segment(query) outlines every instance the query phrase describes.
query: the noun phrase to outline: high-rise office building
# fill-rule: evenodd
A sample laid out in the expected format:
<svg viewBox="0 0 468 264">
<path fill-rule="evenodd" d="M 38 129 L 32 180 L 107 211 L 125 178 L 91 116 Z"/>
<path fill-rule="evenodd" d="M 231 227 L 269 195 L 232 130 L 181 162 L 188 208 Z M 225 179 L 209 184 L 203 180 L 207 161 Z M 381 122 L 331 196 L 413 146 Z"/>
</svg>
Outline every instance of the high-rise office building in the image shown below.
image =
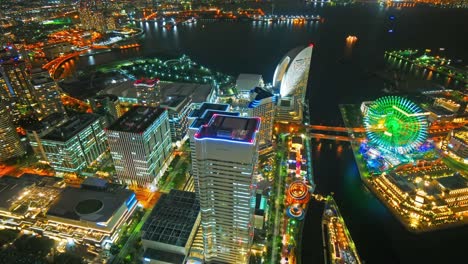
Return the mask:
<svg viewBox="0 0 468 264">
<path fill-rule="evenodd" d="M 258 135 L 259 149 L 265 149 L 272 145 L 273 128 L 276 106 L 276 97 L 269 91 L 265 88 L 257 87 L 253 87 L 247 92 L 239 93 L 236 99 L 232 104 L 232 109 L 241 113 L 241 116 L 259 117 L 262 121 Z"/>
<path fill-rule="evenodd" d="M 279 63 L 274 73 L 272 86 L 276 89 L 280 96 L 277 109 L 276 120 L 280 122 L 287 123 L 291 122 L 298 123 L 302 123 L 303 119 L 303 109 L 305 102 L 305 96 L 307 88 L 313 45 L 308 45 L 310 46 L 296 48 L 287 53 Z"/>
<path fill-rule="evenodd" d="M 114 163 L 117 175 L 120 181 L 131 186 L 135 186 L 153 189 L 157 187 L 158 180 L 165 172 L 171 159 L 172 148 L 168 114 L 165 109 L 141 106 L 136 106 L 127 112 L 106 129 L 106 132 L 111 153 Z"/>
<path fill-rule="evenodd" d="M 17 122 L 21 117 L 32 116 L 39 118 L 39 116 L 35 109 L 40 109 L 37 99 L 34 93 L 34 89 L 30 82 L 29 77 L 26 71 L 26 62 L 15 57 L 15 58 L 5 61 L 0 64 L 0 84 L 1 88 L 0 95 L 6 102 L 7 100 L 6 106 L 12 116 L 13 121 Z"/>
<path fill-rule="evenodd" d="M 40 121 L 37 120 L 28 124 L 23 127 L 26 131 L 26 135 L 31 146 L 35 154 L 39 161 L 44 162 L 49 162 L 43 146 L 41 138 L 43 137 L 52 131 L 57 127 L 63 124 L 68 121 L 67 116 L 62 113 L 53 113 L 44 118 Z"/>
<path fill-rule="evenodd" d="M 135 80 L 134 84 L 137 94 L 137 96 L 139 103 L 145 106 L 150 106 L 155 107 L 159 105 L 159 79 L 140 79 L 136 81 Z"/>
<path fill-rule="evenodd" d="M 201 214 L 201 223 L 203 231 L 205 260 L 209 263 L 248 263 L 253 235 L 253 220 L 255 204 L 255 197 L 254 174 L 258 157 L 258 148 L 257 135 L 260 124 L 260 118 L 246 118 L 223 115 L 214 115 L 209 123 L 201 127 L 195 135 L 196 162 L 199 185 L 199 195 Z"/>
<path fill-rule="evenodd" d="M 229 104 L 220 104 L 206 103 L 206 102 L 201 104 L 199 108 L 193 109 L 190 113 L 188 117 L 189 128 L 188 129 L 188 134 L 190 142 L 191 154 L 191 162 L 192 160 L 191 169 L 191 174 L 194 178 L 194 184 L 195 192 L 198 196 L 199 191 L 198 188 L 198 176 L 196 163 L 197 163 L 196 157 L 195 144 L 195 140 L 194 136 L 202 125 L 206 125 L 211 119 L 214 114 L 229 114 L 228 109 L 230 108 Z M 234 115 L 239 116 L 239 112 Z"/>
<path fill-rule="evenodd" d="M 168 112 L 171 135 L 172 142 L 177 144 L 183 140 L 187 133 L 188 125 L 188 115 L 190 111 L 190 106 L 192 101 L 190 97 L 174 96 L 166 98 L 168 99 L 161 103 L 161 107 L 167 110 Z"/>
<path fill-rule="evenodd" d="M 36 119 L 41 119 L 53 113 L 64 113 L 65 111 L 60 98 L 60 91 L 56 83 L 49 77 L 48 73 L 43 71 L 30 74 L 29 66 L 25 60 L 22 60 L 18 52 L 12 47 L 7 47 L 8 52 L 0 51 L 0 97 L 6 101 L 6 106 L 15 123 L 24 117 L 32 117 Z"/>
<path fill-rule="evenodd" d="M 104 127 L 108 127 L 116 120 L 121 116 L 121 109 L 119 100 L 117 96 L 108 94 L 101 94 L 103 95 L 98 95 L 87 100 L 91 107 L 93 113 L 100 115 L 103 119 L 104 123 Z"/>
<path fill-rule="evenodd" d="M 81 0 L 79 6 L 79 13 L 81 22 L 81 26 L 86 30 L 95 30 L 104 33 L 108 31 L 116 29 L 116 25 L 115 20 L 112 16 L 111 11 L 109 8 L 110 1 L 104 0 Z"/>
<path fill-rule="evenodd" d="M 96 160 L 99 156 L 105 152 L 107 147 L 106 138 L 100 118 L 94 114 L 81 114 L 70 118 L 66 123 L 56 127 L 51 131 L 40 138 L 43 150 L 49 163 L 56 172 L 67 173 L 78 173 Z"/>
<path fill-rule="evenodd" d="M 40 74 L 35 74 L 32 76 L 31 83 L 34 89 L 33 89 L 35 97 L 38 102 L 39 109 L 35 111 L 39 112 L 41 118 L 45 117 L 54 113 L 65 113 L 65 109 L 60 96 L 60 90 L 56 82 L 51 78 L 49 76 L 47 72 Z"/>
<path fill-rule="evenodd" d="M 15 128 L 11 120 L 7 110 L 3 104 L 2 100 L 0 98 L 0 162 L 11 158 L 20 156 L 25 154 L 25 152 Z"/>
</svg>

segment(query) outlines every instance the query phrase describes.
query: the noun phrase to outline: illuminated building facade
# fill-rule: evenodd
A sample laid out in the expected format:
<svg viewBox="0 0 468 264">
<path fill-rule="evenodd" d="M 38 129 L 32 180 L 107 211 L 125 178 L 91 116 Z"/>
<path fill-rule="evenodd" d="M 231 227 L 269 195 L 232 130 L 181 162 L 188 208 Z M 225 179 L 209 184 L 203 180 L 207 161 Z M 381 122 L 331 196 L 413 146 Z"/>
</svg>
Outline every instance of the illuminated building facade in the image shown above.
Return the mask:
<svg viewBox="0 0 468 264">
<path fill-rule="evenodd" d="M 205 102 L 201 104 L 199 108 L 193 109 L 190 113 L 188 117 L 189 128 L 188 129 L 188 134 L 190 142 L 191 154 L 191 162 L 192 160 L 191 169 L 191 173 L 194 178 L 194 182 L 195 192 L 197 196 L 199 193 L 198 183 L 197 162 L 196 155 L 195 140 L 194 136 L 202 125 L 206 125 L 211 119 L 214 114 L 229 114 L 228 110 L 230 106 L 227 104 L 214 104 Z M 236 114 L 238 117 L 239 113 Z"/>
<path fill-rule="evenodd" d="M 51 78 L 49 76 L 48 72 L 45 72 L 45 74 L 37 74 L 32 76 L 31 83 L 34 89 L 35 97 L 39 103 L 38 106 L 40 108 L 39 112 L 41 117 L 45 117 L 51 114 L 56 113 L 65 113 L 65 109 L 61 100 L 59 87 L 55 81 Z"/>
<path fill-rule="evenodd" d="M 459 129 L 454 130 L 450 132 L 447 147 L 447 149 L 461 161 L 465 163 L 466 164 L 468 164 L 468 126 L 467 128 L 466 126 Z"/>
<path fill-rule="evenodd" d="M 257 118 L 246 118 L 223 115 L 214 115 L 209 123 L 200 127 L 194 137 L 195 141 L 196 161 L 196 172 L 199 183 L 199 194 L 201 214 L 201 222 L 203 233 L 205 262 L 210 263 L 248 263 L 253 235 L 254 222 L 255 194 L 254 177 L 258 156 L 258 147 L 257 134 L 261 121 Z"/>
<path fill-rule="evenodd" d="M 94 114 L 81 114 L 71 118 L 63 124 L 55 128 L 41 138 L 41 143 L 49 164 L 53 167 L 56 172 L 69 173 L 78 173 L 97 159 L 100 155 L 104 153 L 107 147 L 106 138 L 100 118 Z"/>
<path fill-rule="evenodd" d="M 279 63 L 274 73 L 272 84 L 275 90 L 279 92 L 280 98 L 278 101 L 278 106 L 276 116 L 276 120 L 280 122 L 289 123 L 289 122 L 300 123 L 303 121 L 303 107 L 305 103 L 305 96 L 307 88 L 313 45 L 308 45 L 310 46 L 296 48 L 287 53 L 285 57 Z"/>
<path fill-rule="evenodd" d="M 241 112 L 242 116 L 258 117 L 262 120 L 260 128 L 258 135 L 259 148 L 264 149 L 271 146 L 272 142 L 273 130 L 273 126 L 275 115 L 276 105 L 275 96 L 265 88 L 257 87 L 252 87 L 247 93 L 239 94 L 235 101 L 234 100 L 232 110 Z"/>
<path fill-rule="evenodd" d="M 23 117 L 31 117 L 41 119 L 53 113 L 60 112 L 64 114 L 65 110 L 61 101 L 59 89 L 57 85 L 49 76 L 47 72 L 31 73 L 27 62 L 21 58 L 17 50 L 13 47 L 9 46 L 0 52 L 0 97 L 7 102 L 6 107 L 13 118 L 13 121 L 16 122 Z"/>
<path fill-rule="evenodd" d="M 17 122 L 21 117 L 30 116 L 39 117 L 35 110 L 38 109 L 38 102 L 35 96 L 33 87 L 29 80 L 29 76 L 26 72 L 27 69 L 26 62 L 15 57 L 14 59 L 11 59 L 0 64 L 0 85 L 2 89 L 0 91 L 0 96 L 9 103 L 6 106 L 13 118 L 13 122 Z"/>
<path fill-rule="evenodd" d="M 11 120 L 8 111 L 3 104 L 2 100 L 0 98 L 0 161 L 2 161 L 25 154 L 25 151 L 21 143 L 19 136 L 16 131 L 16 129 Z"/>
<path fill-rule="evenodd" d="M 137 207 L 137 201 L 134 193 L 118 185 L 109 184 L 104 180 L 91 177 L 86 179 L 79 188 L 67 187 L 63 179 L 55 177 L 47 177 L 30 174 L 25 174 L 19 178 L 6 176 L 0 178 L 0 185 L 7 188 L 0 189 L 0 228 L 16 229 L 21 228 L 22 232 L 37 234 L 57 240 L 68 241 L 72 240 L 76 243 L 86 247 L 88 251 L 97 254 L 104 248 L 107 248 L 118 239 L 120 229 L 132 215 Z M 16 208 L 27 208 L 20 210 Z"/>
<path fill-rule="evenodd" d="M 97 0 L 80 0 L 79 13 L 82 27 L 86 30 L 94 30 L 104 33 L 108 31 L 115 30 L 116 26 L 115 19 L 111 16 L 110 12 L 107 8 L 110 2 L 105 0 L 95 1 Z"/>
<path fill-rule="evenodd" d="M 155 189 L 159 179 L 164 173 L 170 161 L 172 150 L 172 146 L 169 121 L 167 111 L 161 108 L 157 108 L 141 106 L 136 106 L 127 112 L 110 126 L 106 130 L 109 146 L 119 180 L 127 185 Z"/>
<path fill-rule="evenodd" d="M 137 92 L 137 97 L 140 102 L 143 106 L 150 106 L 155 107 L 159 105 L 159 80 L 157 79 L 140 79 L 134 82 L 134 84 L 135 88 Z"/>
<path fill-rule="evenodd" d="M 173 143 L 181 142 L 187 134 L 188 126 L 188 115 L 190 111 L 190 106 L 192 101 L 190 97 L 175 96 L 173 97 L 168 97 L 165 101 L 161 103 L 161 107 L 166 109 L 168 112 L 169 121 L 171 134 L 171 138 Z"/>
<path fill-rule="evenodd" d="M 41 138 L 48 134 L 57 127 L 63 124 L 69 120 L 63 113 L 55 113 L 50 115 L 49 115 L 40 121 L 37 121 L 26 126 L 24 128 L 26 131 L 26 135 L 31 146 L 35 154 L 39 161 L 44 162 L 49 162 L 43 146 Z"/>
<path fill-rule="evenodd" d="M 114 121 L 118 119 L 121 115 L 122 110 L 121 110 L 119 98 L 117 96 L 108 94 L 101 94 L 103 95 L 98 95 L 92 98 L 88 99 L 88 103 L 90 104 L 93 113 L 100 115 L 103 119 L 104 127 L 110 126 Z"/>
</svg>

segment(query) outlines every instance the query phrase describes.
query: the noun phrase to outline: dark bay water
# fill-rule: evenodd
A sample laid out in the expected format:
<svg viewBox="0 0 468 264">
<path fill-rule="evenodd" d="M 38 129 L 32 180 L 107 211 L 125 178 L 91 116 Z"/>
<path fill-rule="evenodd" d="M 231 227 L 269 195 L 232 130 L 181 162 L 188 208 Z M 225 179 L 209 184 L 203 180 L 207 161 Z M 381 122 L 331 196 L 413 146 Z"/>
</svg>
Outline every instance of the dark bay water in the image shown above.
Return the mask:
<svg viewBox="0 0 468 264">
<path fill-rule="evenodd" d="M 274 11 L 278 14 L 318 14 L 326 20 L 322 23 L 312 23 L 300 26 L 281 24 L 265 25 L 261 24 L 226 22 L 198 23 L 192 26 L 178 26 L 176 30 L 159 29 L 154 23 L 142 23 L 136 24 L 146 30 L 142 48 L 79 58 L 76 63 L 78 70 L 91 65 L 108 63 L 115 60 L 141 56 L 153 56 L 162 54 L 175 57 L 186 54 L 204 66 L 234 75 L 241 73 L 261 73 L 266 81 L 270 82 L 277 63 L 288 50 L 300 45 L 315 44 L 309 82 L 308 97 L 310 101 L 311 123 L 333 125 L 342 123 L 337 104 L 344 103 L 357 103 L 382 95 L 383 81 L 370 74 L 384 66 L 384 51 L 388 49 L 414 48 L 419 49 L 434 49 L 445 48 L 445 55 L 454 59 L 468 60 L 467 39 L 468 11 L 464 10 L 426 8 L 387 9 L 374 5 L 358 5 L 343 7 L 315 7 L 296 0 L 288 1 L 277 1 Z M 468 228 L 461 228 L 420 235 L 409 234 L 388 211 L 361 183 L 349 145 L 321 141 L 313 143 L 314 170 L 318 193 L 326 194 L 333 192 L 361 256 L 365 263 L 462 263 L 468 238 Z M 322 214 L 312 206 L 305 222 L 303 241 L 303 264 L 323 263 L 321 231 L 317 221 Z M 345 38 L 349 35 L 356 35 L 359 41 L 351 48 L 346 48 Z M 395 16 L 395 20 L 390 20 L 389 16 Z"/>
</svg>

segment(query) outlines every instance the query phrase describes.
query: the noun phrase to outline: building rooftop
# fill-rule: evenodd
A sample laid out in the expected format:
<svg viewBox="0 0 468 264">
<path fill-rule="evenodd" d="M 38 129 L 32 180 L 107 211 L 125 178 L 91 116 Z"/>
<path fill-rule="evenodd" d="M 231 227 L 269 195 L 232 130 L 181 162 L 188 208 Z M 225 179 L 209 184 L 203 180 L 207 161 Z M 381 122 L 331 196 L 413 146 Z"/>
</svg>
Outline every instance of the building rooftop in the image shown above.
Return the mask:
<svg viewBox="0 0 468 264">
<path fill-rule="evenodd" d="M 53 130 L 41 138 L 47 140 L 49 140 L 65 142 L 69 140 L 88 126 L 95 121 L 99 119 L 99 116 L 95 114 L 80 114 L 70 118 L 67 122 L 57 127 Z"/>
<path fill-rule="evenodd" d="M 45 84 L 48 83 L 54 83 L 53 79 L 47 76 L 36 76 L 31 79 L 31 82 L 34 86 L 39 85 Z"/>
<path fill-rule="evenodd" d="M 189 115 L 189 117 L 196 118 L 202 117 L 207 110 L 227 111 L 229 108 L 229 104 L 217 104 L 204 102 L 201 105 L 198 109 L 194 109 Z"/>
<path fill-rule="evenodd" d="M 165 98 L 165 100 L 161 103 L 161 107 L 164 108 L 165 108 L 178 112 L 190 102 L 189 98 L 188 97 L 178 96 L 172 96 Z"/>
<path fill-rule="evenodd" d="M 454 174 L 453 176 L 438 178 L 437 180 L 441 186 L 442 186 L 446 189 L 451 190 L 466 188 L 468 187 L 468 184 L 466 179 L 460 175 L 458 174 Z"/>
<path fill-rule="evenodd" d="M 234 116 L 222 115 L 217 115 L 215 114 L 207 125 L 203 125 L 195 135 L 195 139 L 202 139 L 207 138 L 216 139 L 220 139 L 239 142 L 253 143 L 257 132 L 258 132 L 260 124 L 260 118 L 246 118 Z"/>
<path fill-rule="evenodd" d="M 266 98 L 272 97 L 274 96 L 271 92 L 264 89 L 260 87 L 255 87 L 251 92 L 255 93 L 256 95 L 254 99 L 259 101 Z"/>
<path fill-rule="evenodd" d="M 142 228 L 142 239 L 183 247 L 185 247 L 189 237 L 193 229 L 199 213 L 200 209 L 199 203 L 196 199 L 195 193 L 176 190 L 171 190 L 169 194 L 163 194 L 153 209 L 149 217 Z"/>
<path fill-rule="evenodd" d="M 176 96 L 191 97 L 194 103 L 201 103 L 205 102 L 214 89 L 211 85 L 207 84 L 185 83 L 171 83 L 159 82 L 160 96 L 162 98 L 172 96 Z M 112 94 L 124 98 L 137 98 L 137 88 L 136 90 L 133 81 L 128 81 L 119 85 L 113 86 L 106 89 L 101 93 Z"/>
<path fill-rule="evenodd" d="M 94 222 L 107 222 L 124 203 L 127 203 L 133 199 L 135 195 L 132 191 L 122 188 L 108 188 L 104 190 L 100 190 L 66 187 L 47 212 L 47 215 L 70 219 L 74 220 Z"/>
<path fill-rule="evenodd" d="M 23 189 L 32 185 L 44 187 L 52 187 L 63 180 L 62 178 L 52 177 L 48 177 L 31 174 L 24 174 L 19 178 L 11 176 L 4 176 L 0 178 L 0 208 L 8 209 L 13 203 L 20 195 Z"/>
<path fill-rule="evenodd" d="M 458 139 L 466 143 L 468 143 L 468 127 L 466 126 L 463 127 L 458 129 L 457 129 L 453 131 L 453 136 Z"/>
<path fill-rule="evenodd" d="M 149 87 L 153 87 L 157 84 L 159 83 L 159 79 L 150 79 L 142 78 L 137 80 L 133 83 L 135 87 L 144 86 Z"/>
<path fill-rule="evenodd" d="M 142 133 L 163 114 L 167 110 L 160 108 L 149 107 L 143 106 L 135 106 L 118 119 L 110 126 L 109 125 L 108 130 L 118 131 L 125 132 Z"/>
<path fill-rule="evenodd" d="M 263 81 L 262 75 L 254 74 L 239 74 L 239 75 L 236 81 L 236 88 L 239 92 L 248 91 L 249 91 L 257 87 L 262 85 Z"/>
<path fill-rule="evenodd" d="M 56 125 L 67 120 L 67 117 L 62 113 L 52 113 L 44 118 L 40 121 L 36 121 L 23 125 L 26 131 L 40 131 L 42 130 Z"/>
<path fill-rule="evenodd" d="M 92 99 L 97 100 L 101 100 L 108 99 L 113 102 L 115 102 L 119 99 L 118 98 L 116 95 L 108 94 L 99 94 L 101 95 L 97 95 L 92 98 Z"/>
<path fill-rule="evenodd" d="M 199 129 L 202 125 L 206 125 L 211 120 L 214 115 L 221 115 L 236 116 L 240 116 L 240 113 L 238 112 L 216 111 L 218 110 L 206 110 L 202 116 L 194 120 L 190 126 L 190 128 L 194 128 Z"/>
<path fill-rule="evenodd" d="M 435 114 L 439 116 L 450 116 L 454 113 L 440 106 L 429 106 L 425 108 L 427 109 L 426 110 Z"/>
<path fill-rule="evenodd" d="M 202 103 L 206 101 L 214 89 L 211 85 L 207 84 L 185 83 L 160 83 L 160 94 L 162 99 L 169 96 L 176 96 L 191 97 L 194 103 Z"/>
</svg>

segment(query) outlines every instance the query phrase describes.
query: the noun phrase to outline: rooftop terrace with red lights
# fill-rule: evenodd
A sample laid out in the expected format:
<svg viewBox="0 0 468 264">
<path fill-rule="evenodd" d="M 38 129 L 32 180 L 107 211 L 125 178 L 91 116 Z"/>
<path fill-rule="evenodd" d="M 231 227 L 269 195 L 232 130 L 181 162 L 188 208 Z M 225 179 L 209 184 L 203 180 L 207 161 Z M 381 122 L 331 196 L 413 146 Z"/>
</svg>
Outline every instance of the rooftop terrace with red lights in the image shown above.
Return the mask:
<svg viewBox="0 0 468 264">
<path fill-rule="evenodd" d="M 160 80 L 156 78 L 152 79 L 142 78 L 143 79 L 139 79 L 134 82 L 134 86 L 143 86 L 152 87 L 159 83 Z"/>
<path fill-rule="evenodd" d="M 260 124 L 260 118 L 256 117 L 251 118 L 247 118 L 234 116 L 222 115 L 214 114 L 212 118 L 208 124 L 201 126 L 197 133 L 195 134 L 195 138 L 200 140 L 205 139 L 214 139 L 231 141 L 236 142 L 251 143 L 255 142 L 256 133 L 258 132 Z"/>
</svg>

